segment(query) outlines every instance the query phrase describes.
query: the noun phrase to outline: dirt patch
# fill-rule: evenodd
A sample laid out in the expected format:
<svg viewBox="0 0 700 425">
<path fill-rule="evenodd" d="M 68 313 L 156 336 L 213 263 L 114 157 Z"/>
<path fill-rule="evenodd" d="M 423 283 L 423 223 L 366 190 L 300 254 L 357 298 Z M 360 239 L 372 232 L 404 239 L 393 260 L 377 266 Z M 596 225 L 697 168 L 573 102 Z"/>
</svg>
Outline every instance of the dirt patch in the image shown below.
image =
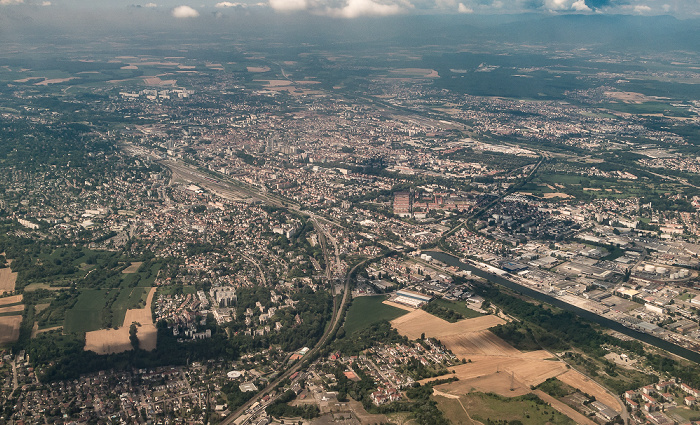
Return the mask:
<svg viewBox="0 0 700 425">
<path fill-rule="evenodd" d="M 475 318 L 462 320 L 455 323 L 451 323 L 430 314 L 422 310 L 415 310 L 410 313 L 391 321 L 392 326 L 396 328 L 400 334 L 404 335 L 412 339 L 418 339 L 424 332 L 426 336 L 440 339 L 444 336 L 460 334 L 467 332 L 479 332 L 506 322 L 502 319 L 492 315 L 482 316 Z"/>
<path fill-rule="evenodd" d="M 14 296 L 7 297 L 3 298 L 0 298 L 0 306 L 22 302 L 24 296 L 20 295 L 16 295 Z"/>
<path fill-rule="evenodd" d="M 143 263 L 144 262 L 133 262 L 133 263 L 122 271 L 123 274 L 132 274 L 137 272 L 140 267 Z"/>
<path fill-rule="evenodd" d="M 0 346 L 6 344 L 15 342 L 19 339 L 20 327 L 22 320 L 22 316 L 0 316 Z"/>
<path fill-rule="evenodd" d="M 139 348 L 149 351 L 156 349 L 157 337 L 157 331 L 152 319 L 151 307 L 156 288 L 151 288 L 147 298 L 146 307 L 142 309 L 130 309 L 126 311 L 124 322 L 120 328 L 116 329 L 105 329 L 96 331 L 86 332 L 86 338 L 85 351 L 93 351 L 99 354 L 108 354 L 121 352 L 131 350 L 132 346 L 129 339 L 129 330 L 132 323 L 137 323 L 137 336 L 139 340 Z"/>
<path fill-rule="evenodd" d="M 618 412 L 622 412 L 622 407 L 620 401 L 615 397 L 609 393 L 599 384 L 575 370 L 571 370 L 557 377 L 558 379 L 567 384 L 582 391 L 583 392 L 595 397 L 599 401 L 605 404 Z"/>
<path fill-rule="evenodd" d="M 10 293 L 14 292 L 17 278 L 17 273 L 12 272 L 11 268 L 7 267 L 0 269 L 0 295 L 6 293 Z"/>
</svg>

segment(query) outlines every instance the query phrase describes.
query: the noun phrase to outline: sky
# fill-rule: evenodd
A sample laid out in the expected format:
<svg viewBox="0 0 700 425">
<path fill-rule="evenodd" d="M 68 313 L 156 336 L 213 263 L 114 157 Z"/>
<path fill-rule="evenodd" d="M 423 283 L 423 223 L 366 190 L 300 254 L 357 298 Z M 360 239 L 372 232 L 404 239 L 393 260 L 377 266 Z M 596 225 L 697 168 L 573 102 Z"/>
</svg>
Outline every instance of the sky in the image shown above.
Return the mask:
<svg viewBox="0 0 700 425">
<path fill-rule="evenodd" d="M 241 14 L 254 9 L 270 11 L 280 14 L 305 14 L 343 19 L 350 19 L 372 16 L 439 14 L 451 14 L 458 15 L 538 13 L 545 15 L 572 14 L 670 15 L 679 18 L 700 18 L 700 0 L 240 0 L 230 1 L 208 0 L 108 0 L 0 0 L 0 17 L 14 9 L 29 15 L 33 13 L 46 13 L 46 9 L 85 10 L 127 9 L 159 12 L 174 19 L 197 19 L 203 16 Z"/>
</svg>

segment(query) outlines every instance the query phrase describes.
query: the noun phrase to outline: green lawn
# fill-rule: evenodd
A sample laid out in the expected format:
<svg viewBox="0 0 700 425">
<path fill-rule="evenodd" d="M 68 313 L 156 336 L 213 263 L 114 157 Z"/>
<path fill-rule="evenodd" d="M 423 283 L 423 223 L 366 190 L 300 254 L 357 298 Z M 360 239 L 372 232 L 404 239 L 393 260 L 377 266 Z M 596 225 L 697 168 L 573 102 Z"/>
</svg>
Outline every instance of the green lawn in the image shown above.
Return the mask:
<svg viewBox="0 0 700 425">
<path fill-rule="evenodd" d="M 386 305 L 382 303 L 386 298 L 385 296 L 362 296 L 354 299 L 351 306 L 348 310 L 344 327 L 347 334 L 350 334 L 358 330 L 365 328 L 371 324 L 386 320 L 389 321 L 408 313 L 408 311 L 391 306 Z"/>
<path fill-rule="evenodd" d="M 442 307 L 450 309 L 455 311 L 463 315 L 466 319 L 478 317 L 483 315 L 467 307 L 465 302 L 452 301 L 443 299 L 436 299 L 432 301 L 432 302 Z"/>
</svg>

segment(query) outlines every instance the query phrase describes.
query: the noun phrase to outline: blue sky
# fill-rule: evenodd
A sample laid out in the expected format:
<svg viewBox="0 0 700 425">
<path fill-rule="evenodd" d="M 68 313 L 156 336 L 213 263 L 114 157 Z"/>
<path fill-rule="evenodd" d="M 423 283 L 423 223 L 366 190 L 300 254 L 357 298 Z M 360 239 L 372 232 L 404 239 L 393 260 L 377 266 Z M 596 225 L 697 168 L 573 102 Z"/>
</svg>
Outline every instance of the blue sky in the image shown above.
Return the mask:
<svg viewBox="0 0 700 425">
<path fill-rule="evenodd" d="M 242 13 L 247 9 L 255 8 L 271 10 L 283 14 L 304 13 L 350 19 L 365 16 L 382 16 L 402 14 L 423 14 L 427 13 L 450 14 L 501 14 L 538 12 L 544 14 L 567 14 L 571 13 L 588 14 L 670 15 L 682 18 L 700 18 L 700 0 L 222 0 L 102 0 L 0 0 L 0 14 L 7 8 L 21 8 L 27 10 L 34 8 L 94 9 L 115 8 L 137 8 L 158 10 L 178 19 L 196 19 L 202 15 L 219 12 L 229 14 Z"/>
</svg>

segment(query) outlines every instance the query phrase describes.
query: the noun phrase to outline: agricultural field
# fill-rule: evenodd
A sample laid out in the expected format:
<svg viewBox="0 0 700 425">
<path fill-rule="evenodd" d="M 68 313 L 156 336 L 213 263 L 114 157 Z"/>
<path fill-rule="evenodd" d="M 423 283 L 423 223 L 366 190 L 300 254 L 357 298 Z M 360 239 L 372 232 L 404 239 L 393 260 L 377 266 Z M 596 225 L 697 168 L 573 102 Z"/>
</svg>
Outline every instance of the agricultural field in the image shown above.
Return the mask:
<svg viewBox="0 0 700 425">
<path fill-rule="evenodd" d="M 0 316 L 0 346 L 17 341 L 19 337 L 20 327 L 22 320 L 22 316 L 15 315 L 11 316 Z"/>
<path fill-rule="evenodd" d="M 344 327 L 346 334 L 350 334 L 360 329 L 363 329 L 372 324 L 386 320 L 393 320 L 407 313 L 407 311 L 382 303 L 387 298 L 384 296 L 364 296 L 353 299 L 352 304 L 348 310 Z"/>
<path fill-rule="evenodd" d="M 4 268 L 0 268 L 0 295 L 7 293 L 12 293 L 15 289 L 17 277 L 17 273 L 12 271 L 10 267 L 6 267 Z"/>
<path fill-rule="evenodd" d="M 16 295 L 14 296 L 0 298 L 0 346 L 14 342 L 18 340 L 20 332 L 20 328 L 23 318 L 22 314 L 25 307 L 22 303 L 23 299 L 23 295 Z"/>
<path fill-rule="evenodd" d="M 139 341 L 139 348 L 144 350 L 151 351 L 156 348 L 157 340 L 157 330 L 153 321 L 151 307 L 156 288 L 150 288 L 144 308 L 126 310 L 122 325 L 116 329 L 104 329 L 87 332 L 86 337 L 85 351 L 93 351 L 99 354 L 108 354 L 117 353 L 133 349 L 130 339 L 129 333 L 131 324 L 135 322 L 137 329 L 137 337 Z"/>
<path fill-rule="evenodd" d="M 418 339 L 424 332 L 426 336 L 438 338 L 445 336 L 453 335 L 465 332 L 475 332 L 487 329 L 497 325 L 505 323 L 503 319 L 490 315 L 467 319 L 452 323 L 434 316 L 422 310 L 416 310 L 396 319 L 391 322 L 392 326 L 398 330 L 401 334 L 406 336 L 411 339 Z"/>
</svg>

